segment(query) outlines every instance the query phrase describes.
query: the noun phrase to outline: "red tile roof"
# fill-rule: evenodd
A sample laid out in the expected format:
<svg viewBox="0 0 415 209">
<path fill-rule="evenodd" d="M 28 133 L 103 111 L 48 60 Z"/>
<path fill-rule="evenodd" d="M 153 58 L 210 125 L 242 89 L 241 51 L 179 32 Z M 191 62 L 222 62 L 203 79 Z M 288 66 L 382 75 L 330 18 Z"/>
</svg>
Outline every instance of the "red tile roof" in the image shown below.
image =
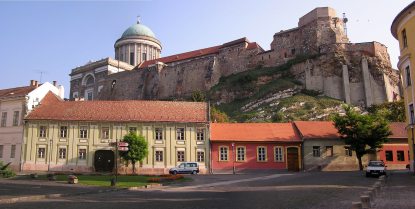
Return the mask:
<svg viewBox="0 0 415 209">
<path fill-rule="evenodd" d="M 26 120 L 46 120 L 69 121 L 100 121 L 123 122 L 149 122 L 153 121 L 164 122 L 208 122 L 207 111 L 207 104 L 200 102 L 182 102 L 160 101 L 142 101 L 138 100 L 118 101 L 62 101 L 57 96 L 50 92 L 49 92 L 41 102 L 41 105 L 32 111 L 26 118 Z"/>
<path fill-rule="evenodd" d="M 294 123 L 303 137 L 303 139 L 319 139 L 328 138 L 332 139 L 339 138 L 340 136 L 332 121 L 295 121 Z M 407 134 L 405 128 L 405 123 L 397 122 L 390 123 L 390 128 L 393 134 L 388 138 L 392 139 L 397 138 L 407 138 Z"/>
<path fill-rule="evenodd" d="M 36 86 L 23 86 L 25 87 L 20 87 L 5 89 L 0 90 L 0 97 L 15 97 L 24 96 L 26 95 L 35 89 L 36 89 Z"/>
<path fill-rule="evenodd" d="M 256 48 L 260 48 L 262 51 L 262 48 L 255 42 L 249 42 L 247 38 L 244 37 L 230 42 L 225 43 L 221 45 L 211 47 L 192 51 L 174 55 L 146 61 L 139 65 L 138 68 L 144 68 L 157 63 L 157 62 L 168 63 L 194 58 L 218 53 L 221 48 L 227 47 L 239 44 L 244 42 L 248 42 L 247 50 L 251 50 Z"/>
<path fill-rule="evenodd" d="M 335 139 L 340 137 L 340 136 L 332 121 L 295 121 L 294 123 L 296 127 L 297 127 L 303 138 L 304 139 L 319 139 L 326 138 Z"/>
<path fill-rule="evenodd" d="M 392 131 L 392 135 L 388 137 L 392 139 L 395 138 L 408 138 L 407 132 L 405 128 L 406 126 L 407 125 L 403 122 L 393 122 L 391 123 L 390 124 L 390 130 Z"/>
<path fill-rule="evenodd" d="M 280 141 L 287 142 L 297 142 L 302 141 L 294 129 L 293 124 L 289 123 L 211 123 L 211 141 L 235 141 L 258 142 L 276 142 Z"/>
</svg>

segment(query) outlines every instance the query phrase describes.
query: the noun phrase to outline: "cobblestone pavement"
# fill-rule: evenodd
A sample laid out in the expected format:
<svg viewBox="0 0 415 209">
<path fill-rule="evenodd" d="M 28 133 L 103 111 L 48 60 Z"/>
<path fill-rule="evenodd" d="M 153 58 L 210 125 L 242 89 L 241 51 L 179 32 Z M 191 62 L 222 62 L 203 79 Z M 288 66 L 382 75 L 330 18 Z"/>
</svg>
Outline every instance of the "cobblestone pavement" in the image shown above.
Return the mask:
<svg viewBox="0 0 415 209">
<path fill-rule="evenodd" d="M 415 176 L 413 173 L 405 172 L 392 172 L 387 179 L 387 182 L 385 187 L 380 194 L 374 201 L 374 207 L 377 209 L 415 209 Z"/>
<path fill-rule="evenodd" d="M 377 178 L 366 178 L 362 172 L 309 172 L 305 173 L 256 174 L 242 175 L 205 175 L 191 176 L 195 181 L 168 186 L 160 189 L 141 191 L 129 191 L 125 190 L 115 192 L 83 195 L 21 202 L 10 204 L 0 205 L 2 209 L 17 208 L 21 209 L 30 208 L 40 208 L 45 209 L 52 208 L 67 209 L 72 208 L 83 209 L 98 208 L 102 209 L 119 208 L 167 208 L 171 209 L 202 208 L 232 208 L 245 209 L 266 208 L 299 209 L 303 208 L 312 209 L 324 208 L 349 209 L 352 201 L 357 201 L 362 191 L 366 190 L 375 182 Z"/>
</svg>

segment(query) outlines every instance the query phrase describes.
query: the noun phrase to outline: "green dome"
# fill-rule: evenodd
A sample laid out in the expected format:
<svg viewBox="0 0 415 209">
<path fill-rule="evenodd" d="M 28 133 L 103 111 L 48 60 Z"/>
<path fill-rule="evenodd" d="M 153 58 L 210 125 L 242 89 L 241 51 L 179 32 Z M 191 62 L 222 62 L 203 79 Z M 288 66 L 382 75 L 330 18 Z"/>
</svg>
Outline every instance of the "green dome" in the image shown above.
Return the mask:
<svg viewBox="0 0 415 209">
<path fill-rule="evenodd" d="M 144 25 L 139 23 L 138 23 L 131 26 L 126 30 L 124 32 L 121 37 L 122 38 L 128 37 L 131 36 L 146 36 L 154 38 L 156 38 L 154 33 L 153 33 L 151 29 Z"/>
</svg>

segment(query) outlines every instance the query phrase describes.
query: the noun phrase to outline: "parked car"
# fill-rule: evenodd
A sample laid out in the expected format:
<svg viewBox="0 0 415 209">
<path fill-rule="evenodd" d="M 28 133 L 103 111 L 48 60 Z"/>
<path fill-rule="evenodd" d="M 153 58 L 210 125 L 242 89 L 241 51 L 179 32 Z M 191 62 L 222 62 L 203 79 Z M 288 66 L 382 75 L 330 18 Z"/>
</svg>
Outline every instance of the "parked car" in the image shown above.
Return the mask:
<svg viewBox="0 0 415 209">
<path fill-rule="evenodd" d="M 196 162 L 184 162 L 175 167 L 170 169 L 169 172 L 169 173 L 174 175 L 179 174 L 198 174 L 199 172 L 199 164 Z"/>
<path fill-rule="evenodd" d="M 369 163 L 366 169 L 366 177 L 372 176 L 376 175 L 374 176 L 386 175 L 386 167 L 383 161 L 369 161 Z"/>
</svg>

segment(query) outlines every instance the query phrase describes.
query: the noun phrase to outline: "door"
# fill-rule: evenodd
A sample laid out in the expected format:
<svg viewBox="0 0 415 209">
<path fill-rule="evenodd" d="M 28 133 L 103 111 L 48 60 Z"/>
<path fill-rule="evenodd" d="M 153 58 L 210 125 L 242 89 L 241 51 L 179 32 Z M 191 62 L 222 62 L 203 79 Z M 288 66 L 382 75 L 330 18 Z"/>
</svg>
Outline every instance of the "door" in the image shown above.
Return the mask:
<svg viewBox="0 0 415 209">
<path fill-rule="evenodd" d="M 110 150 L 98 150 L 95 152 L 94 163 L 95 171 L 98 172 L 112 172 L 114 168 L 114 152 Z"/>
<path fill-rule="evenodd" d="M 287 169 L 290 171 L 299 171 L 299 165 L 298 148 L 296 147 L 291 147 L 287 148 Z"/>
</svg>

